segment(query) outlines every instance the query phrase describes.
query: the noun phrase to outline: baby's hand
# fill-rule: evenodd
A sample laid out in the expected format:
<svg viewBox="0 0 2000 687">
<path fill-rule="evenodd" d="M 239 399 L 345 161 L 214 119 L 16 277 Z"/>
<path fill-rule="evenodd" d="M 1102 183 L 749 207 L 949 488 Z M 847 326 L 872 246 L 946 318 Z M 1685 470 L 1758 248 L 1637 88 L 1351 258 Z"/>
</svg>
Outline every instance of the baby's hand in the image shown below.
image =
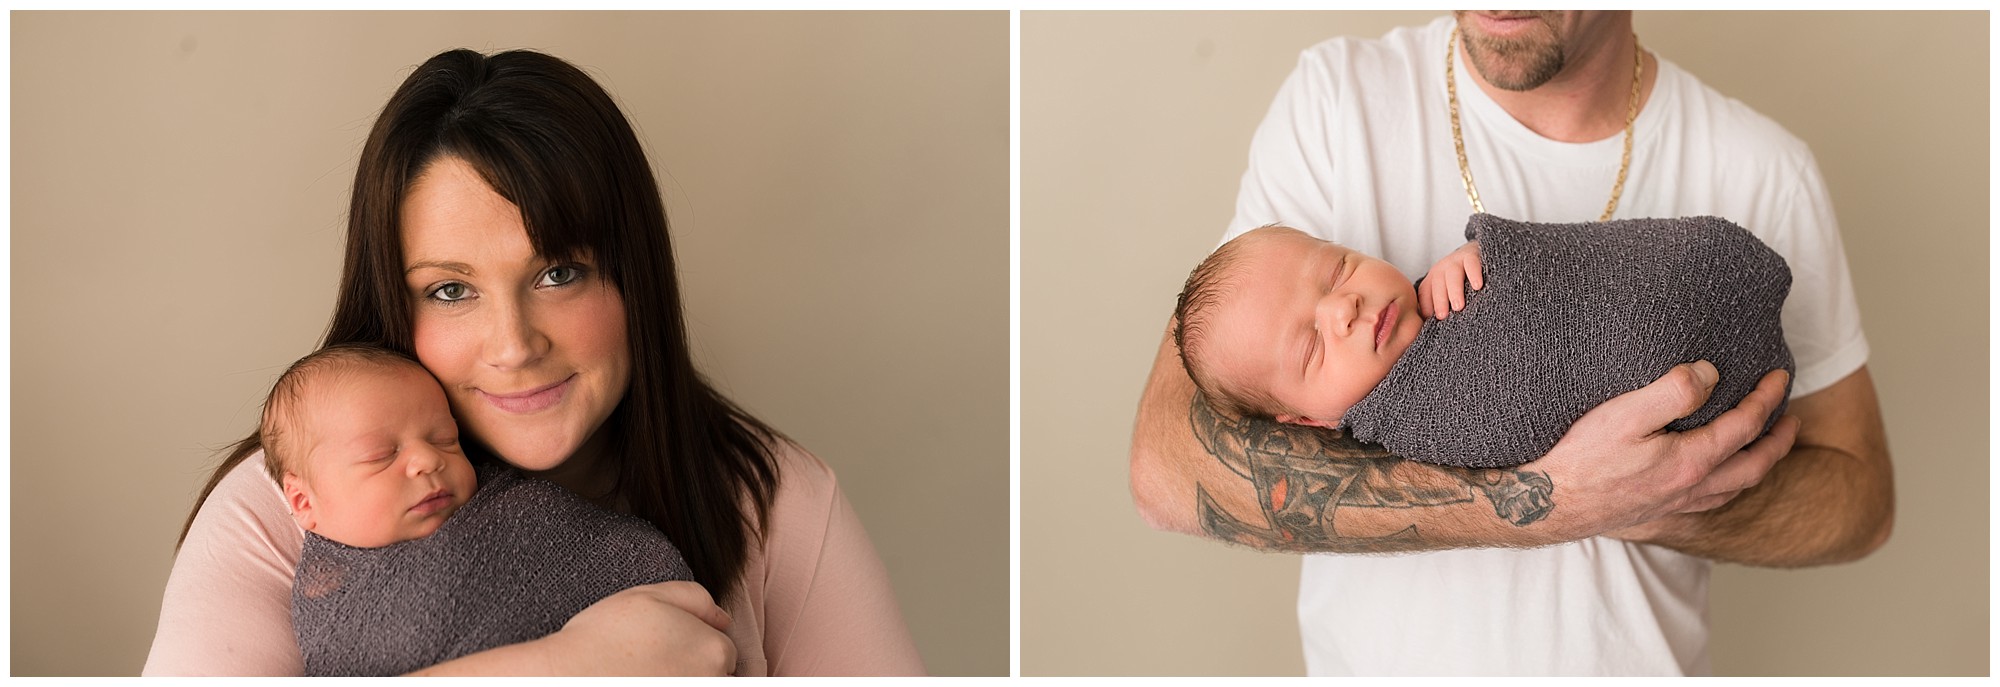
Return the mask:
<svg viewBox="0 0 2000 687">
<path fill-rule="evenodd" d="M 1468 242 L 1439 261 L 1432 267 L 1423 281 L 1419 296 L 1420 313 L 1438 320 L 1445 319 L 1449 313 L 1462 310 L 1465 302 L 1465 284 L 1469 280 L 1473 290 L 1483 289 L 1483 275 L 1479 250 L 1477 242 Z"/>
</svg>

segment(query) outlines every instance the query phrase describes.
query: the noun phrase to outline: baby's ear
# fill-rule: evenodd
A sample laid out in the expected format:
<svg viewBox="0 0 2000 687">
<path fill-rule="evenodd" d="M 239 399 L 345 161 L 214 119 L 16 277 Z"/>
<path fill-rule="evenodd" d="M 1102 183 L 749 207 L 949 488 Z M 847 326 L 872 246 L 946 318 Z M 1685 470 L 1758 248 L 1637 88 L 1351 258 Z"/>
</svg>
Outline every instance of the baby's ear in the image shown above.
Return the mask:
<svg viewBox="0 0 2000 687">
<path fill-rule="evenodd" d="M 1308 417 L 1295 415 L 1281 414 L 1274 417 L 1277 422 L 1317 427 L 1329 429 L 1339 429 L 1338 423 L 1319 420 Z"/>
<path fill-rule="evenodd" d="M 311 497 L 305 490 L 303 480 L 294 473 L 287 472 L 283 475 L 282 487 L 286 503 L 294 519 L 301 528 L 311 530 L 317 525 Z"/>
</svg>

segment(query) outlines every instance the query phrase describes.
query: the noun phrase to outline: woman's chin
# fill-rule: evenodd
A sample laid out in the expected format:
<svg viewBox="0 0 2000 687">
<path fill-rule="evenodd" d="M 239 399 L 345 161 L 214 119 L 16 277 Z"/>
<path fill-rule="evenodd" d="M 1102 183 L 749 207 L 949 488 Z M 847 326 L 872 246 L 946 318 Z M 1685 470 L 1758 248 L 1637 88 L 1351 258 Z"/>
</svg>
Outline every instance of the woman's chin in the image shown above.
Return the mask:
<svg viewBox="0 0 2000 687">
<path fill-rule="evenodd" d="M 521 470 L 532 473 L 547 472 L 562 466 L 575 451 L 575 445 L 538 443 L 527 445 L 510 445 L 506 442 L 498 442 L 490 447 L 506 463 Z"/>
</svg>

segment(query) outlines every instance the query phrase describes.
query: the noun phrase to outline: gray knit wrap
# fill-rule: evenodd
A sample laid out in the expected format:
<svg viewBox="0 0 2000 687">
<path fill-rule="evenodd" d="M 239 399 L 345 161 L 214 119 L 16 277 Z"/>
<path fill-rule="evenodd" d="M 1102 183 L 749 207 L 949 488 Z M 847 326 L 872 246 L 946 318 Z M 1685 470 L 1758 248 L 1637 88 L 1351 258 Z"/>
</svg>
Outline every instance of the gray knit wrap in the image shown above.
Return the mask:
<svg viewBox="0 0 2000 687">
<path fill-rule="evenodd" d="M 602 510 L 551 482 L 523 477 L 501 464 L 478 468 L 479 487 L 472 498 L 430 536 L 377 548 L 353 548 L 307 531 L 293 593 L 293 625 L 308 676 L 394 676 L 490 648 L 539 638 L 560 629 L 571 617 L 602 598 L 635 585 L 693 578 L 685 561 L 666 537 L 644 520 Z"/>
<path fill-rule="evenodd" d="M 1601 223 L 1549 224 L 1517 222 L 1477 213 L 1468 224 L 1467 238 L 1478 240 L 1484 279 L 1483 290 L 1467 290 L 1464 309 L 1441 320 L 1425 320 L 1416 338 L 1382 382 L 1340 419 L 1353 438 L 1378 444 L 1393 454 L 1418 462 L 1467 467 L 1507 467 L 1531 461 L 1547 453 L 1576 420 L 1604 401 L 1654 382 L 1675 365 L 1702 359 L 1714 364 L 1720 376 L 1713 394 L 1697 411 L 1667 426 L 1676 432 L 1701 426 L 1738 404 L 1770 369 L 1795 369 L 1779 323 L 1792 278 L 1784 259 L 1741 226 L 1717 217 L 1621 220 Z M 1781 404 L 1765 423 L 1766 432 L 1785 408 Z"/>
</svg>

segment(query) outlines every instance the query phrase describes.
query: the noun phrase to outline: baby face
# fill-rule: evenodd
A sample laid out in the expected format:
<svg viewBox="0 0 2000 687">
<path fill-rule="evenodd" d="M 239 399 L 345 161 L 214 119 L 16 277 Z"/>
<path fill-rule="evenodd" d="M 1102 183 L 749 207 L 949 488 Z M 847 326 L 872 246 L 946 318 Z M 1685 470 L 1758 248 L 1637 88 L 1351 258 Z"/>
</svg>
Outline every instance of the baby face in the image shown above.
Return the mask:
<svg viewBox="0 0 2000 687">
<path fill-rule="evenodd" d="M 303 391 L 299 417 L 303 417 L 298 454 L 307 466 L 307 477 L 287 473 L 282 481 L 287 500 L 300 526 L 345 545 L 372 548 L 428 536 L 470 498 L 476 488 L 476 474 L 458 444 L 458 431 L 441 388 L 428 374 L 411 366 L 367 366 L 326 375 Z"/>
<path fill-rule="evenodd" d="M 1224 385 L 1243 390 L 1260 390 L 1283 407 L 1274 412 L 1278 421 L 1329 427 L 1385 377 L 1422 328 L 1412 282 L 1384 261 L 1287 229 L 1259 229 L 1240 249 L 1239 261 L 1208 328 L 1205 356 Z"/>
</svg>

